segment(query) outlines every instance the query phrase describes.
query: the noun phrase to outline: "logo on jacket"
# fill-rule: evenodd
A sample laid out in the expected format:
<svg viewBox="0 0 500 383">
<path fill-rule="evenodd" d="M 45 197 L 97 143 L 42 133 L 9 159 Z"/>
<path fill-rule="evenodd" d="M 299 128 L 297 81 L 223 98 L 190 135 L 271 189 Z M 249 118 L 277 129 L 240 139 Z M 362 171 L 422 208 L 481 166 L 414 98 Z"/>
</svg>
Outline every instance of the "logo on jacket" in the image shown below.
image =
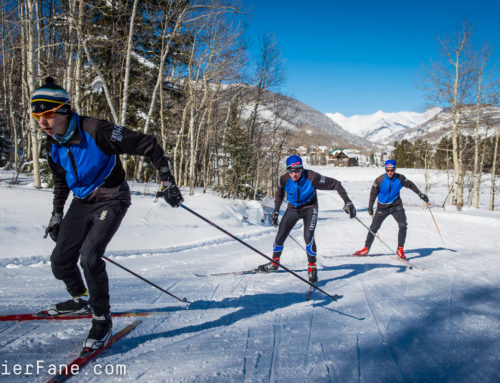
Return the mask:
<svg viewBox="0 0 500 383">
<path fill-rule="evenodd" d="M 112 133 L 110 139 L 111 141 L 120 142 L 122 141 L 123 135 L 123 129 L 125 129 L 121 126 L 114 125 Z"/>
<path fill-rule="evenodd" d="M 99 219 L 102 221 L 104 221 L 106 218 L 108 212 L 107 210 L 103 210 Z"/>
</svg>

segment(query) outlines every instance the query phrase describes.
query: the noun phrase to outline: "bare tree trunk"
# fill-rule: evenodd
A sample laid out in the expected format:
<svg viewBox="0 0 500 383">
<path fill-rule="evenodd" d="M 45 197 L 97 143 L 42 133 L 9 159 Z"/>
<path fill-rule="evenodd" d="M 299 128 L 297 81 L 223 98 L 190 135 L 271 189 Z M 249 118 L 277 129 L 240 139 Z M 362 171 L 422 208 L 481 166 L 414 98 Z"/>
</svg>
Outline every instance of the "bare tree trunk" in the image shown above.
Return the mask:
<svg viewBox="0 0 500 383">
<path fill-rule="evenodd" d="M 126 120 L 128 101 L 129 92 L 130 72 L 131 54 L 133 42 L 134 29 L 137 10 L 138 0 L 134 0 L 132 12 L 130 16 L 129 29 L 126 51 L 124 74 L 123 86 L 122 99 L 121 111 L 120 116 L 120 126 L 126 126 Z M 126 176 L 128 169 L 128 157 L 125 153 L 122 157 L 122 165 L 124 169 Z"/>
<path fill-rule="evenodd" d="M 158 91 L 162 83 L 163 75 L 163 69 L 165 64 L 165 60 L 170 50 L 170 42 L 175 34 L 176 36 L 183 21 L 185 14 L 190 4 L 186 2 L 176 21 L 175 25 L 172 31 L 168 36 L 168 38 L 162 40 L 162 50 L 160 57 L 157 80 L 153 91 L 151 100 L 143 131 L 146 135 L 148 132 L 151 119 L 155 108 Z M 144 159 L 143 157 L 140 157 L 135 179 L 139 180 L 141 177 Z M 166 30 L 169 24 L 171 15 L 166 11 L 165 16 L 164 27 L 162 36 L 166 36 Z"/>
<path fill-rule="evenodd" d="M 75 69 L 75 93 L 74 91 L 75 96 L 74 101 L 72 104 L 73 108 L 80 114 L 82 113 L 81 98 L 81 93 L 83 73 L 83 50 L 82 37 L 78 31 L 82 30 L 84 11 L 84 0 L 79 0 L 78 17 L 76 21 L 77 39 L 77 53 Z"/>
<path fill-rule="evenodd" d="M 119 124 L 119 119 L 116 110 L 111 94 L 107 85 L 103 74 L 92 58 L 87 42 L 87 38 L 83 34 L 82 30 L 79 28 L 78 32 L 81 38 L 82 44 L 87 60 L 90 64 L 92 68 L 96 73 L 98 77 L 101 82 L 110 111 L 112 115 L 113 121 L 115 124 Z"/>
<path fill-rule="evenodd" d="M 493 211 L 494 210 L 495 202 L 494 200 L 495 196 L 495 191 L 496 171 L 498 154 L 498 150 L 500 134 L 500 126 L 498 126 L 497 129 L 495 139 L 495 144 L 493 158 L 492 168 L 491 172 L 490 193 L 490 199 L 489 210 Z"/>
<path fill-rule="evenodd" d="M 24 26 L 26 30 L 27 44 L 26 48 L 27 58 L 27 81 L 29 89 L 29 94 L 32 95 L 35 89 L 35 66 L 33 53 L 35 52 L 34 39 L 35 28 L 34 12 L 35 2 L 32 0 L 27 0 L 25 3 L 25 21 Z M 39 151 L 38 128 L 34 119 L 30 119 L 31 142 L 34 185 L 36 188 L 40 188 L 41 184 L 39 162 Z"/>
</svg>

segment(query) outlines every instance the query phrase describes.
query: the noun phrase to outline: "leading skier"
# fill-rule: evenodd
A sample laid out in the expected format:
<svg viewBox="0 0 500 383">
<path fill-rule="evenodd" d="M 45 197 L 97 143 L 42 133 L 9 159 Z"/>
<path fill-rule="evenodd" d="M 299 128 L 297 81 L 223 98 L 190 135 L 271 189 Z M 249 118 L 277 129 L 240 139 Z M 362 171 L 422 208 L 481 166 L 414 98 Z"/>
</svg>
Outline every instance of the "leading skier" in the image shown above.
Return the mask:
<svg viewBox="0 0 500 383">
<path fill-rule="evenodd" d="M 54 187 L 53 210 L 46 232 L 56 243 L 50 259 L 53 273 L 56 279 L 63 281 L 72 299 L 52 305 L 41 313 L 52 316 L 70 313 L 92 312 L 92 326 L 82 348 L 88 351 L 103 347 L 112 335 L 112 321 L 110 313 L 108 278 L 104 261 L 102 257 L 108 244 L 117 230 L 131 202 L 130 191 L 119 156 L 124 153 L 149 157 L 152 163 L 160 172 L 166 202 L 175 208 L 184 200 L 169 169 L 169 162 L 162 149 L 152 137 L 103 120 L 82 116 L 73 111 L 70 98 L 66 90 L 56 84 L 52 77 L 47 77 L 43 86 L 35 90 L 31 100 L 31 116 L 38 121 L 39 127 L 48 135 L 46 143 L 47 158 L 53 178 Z M 71 190 L 74 197 L 64 215 L 64 205 Z M 79 259 L 83 271 L 87 287 L 84 282 L 78 264 Z"/>
</svg>

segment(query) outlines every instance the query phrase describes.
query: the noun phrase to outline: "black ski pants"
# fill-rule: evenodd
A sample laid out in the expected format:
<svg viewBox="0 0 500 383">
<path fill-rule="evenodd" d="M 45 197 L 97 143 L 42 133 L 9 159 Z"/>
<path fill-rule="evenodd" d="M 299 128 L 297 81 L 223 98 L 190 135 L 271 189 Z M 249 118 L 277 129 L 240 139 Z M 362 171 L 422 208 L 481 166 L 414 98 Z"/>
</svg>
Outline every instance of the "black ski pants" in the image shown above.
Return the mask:
<svg viewBox="0 0 500 383">
<path fill-rule="evenodd" d="M 64 282 L 69 293 L 73 296 L 79 296 L 86 290 L 78 264 L 79 259 L 83 270 L 90 297 L 89 302 L 96 315 L 104 315 L 110 311 L 108 278 L 105 263 L 102 257 L 108 244 L 117 230 L 128 208 L 127 204 L 116 200 L 88 204 L 74 198 L 62 221 L 56 244 L 51 256 L 51 266 L 55 278 Z"/>
<path fill-rule="evenodd" d="M 370 248 L 374 240 L 374 236 L 371 232 L 376 233 L 380 228 L 383 222 L 387 217 L 387 216 L 392 215 L 396 221 L 399 227 L 398 236 L 398 247 L 404 247 L 407 231 L 407 220 L 404 209 L 402 204 L 398 204 L 386 208 L 378 206 L 375 212 L 373 220 L 370 227 L 371 233 L 369 231 L 365 242 L 365 247 Z"/>
<path fill-rule="evenodd" d="M 316 262 L 316 246 L 314 238 L 314 234 L 318 216 L 318 204 L 296 209 L 292 208 L 287 208 L 280 223 L 273 250 L 273 258 L 279 259 L 283 250 L 285 241 L 291 231 L 299 219 L 302 219 L 304 224 L 304 240 L 306 244 L 306 252 L 309 262 L 314 263 Z"/>
</svg>

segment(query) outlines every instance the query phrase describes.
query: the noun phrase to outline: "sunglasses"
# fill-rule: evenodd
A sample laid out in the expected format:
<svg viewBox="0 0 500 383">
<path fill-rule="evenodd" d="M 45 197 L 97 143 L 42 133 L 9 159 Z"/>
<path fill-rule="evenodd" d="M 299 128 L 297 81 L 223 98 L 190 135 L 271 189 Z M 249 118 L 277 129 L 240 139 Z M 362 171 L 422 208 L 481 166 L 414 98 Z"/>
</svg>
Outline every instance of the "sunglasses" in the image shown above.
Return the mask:
<svg viewBox="0 0 500 383">
<path fill-rule="evenodd" d="M 67 105 L 66 104 L 62 104 L 53 109 L 39 113 L 34 113 L 32 112 L 31 114 L 34 119 L 38 121 L 43 117 L 45 119 L 49 119 L 53 118 L 58 109 L 62 107 L 63 105 Z"/>
<path fill-rule="evenodd" d="M 386 172 L 395 172 L 395 168 L 386 168 Z"/>
<path fill-rule="evenodd" d="M 292 169 L 288 169 L 288 173 L 292 174 L 293 173 L 300 173 L 301 170 L 302 172 L 302 168 L 294 168 Z"/>
</svg>

